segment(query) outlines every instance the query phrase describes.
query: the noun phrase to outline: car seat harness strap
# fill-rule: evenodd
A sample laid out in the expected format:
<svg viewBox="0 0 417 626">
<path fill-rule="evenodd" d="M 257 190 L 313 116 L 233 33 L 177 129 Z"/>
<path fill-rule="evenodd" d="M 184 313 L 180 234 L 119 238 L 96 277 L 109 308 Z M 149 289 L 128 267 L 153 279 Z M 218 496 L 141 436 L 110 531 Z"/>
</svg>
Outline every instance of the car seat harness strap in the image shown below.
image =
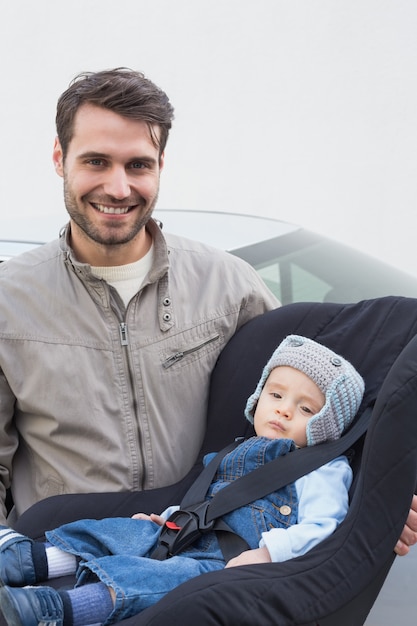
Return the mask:
<svg viewBox="0 0 417 626">
<path fill-rule="evenodd" d="M 314 446 L 296 449 L 271 461 L 234 481 L 216 493 L 211 500 L 205 498 L 210 485 L 223 457 L 243 441 L 240 437 L 218 453 L 208 464 L 190 487 L 181 502 L 179 510 L 173 512 L 162 528 L 157 546 L 150 556 L 155 559 L 164 560 L 180 553 L 207 532 L 215 531 L 226 562 L 232 557 L 249 548 L 245 540 L 231 530 L 229 526 L 220 518 L 230 512 L 268 495 L 348 451 L 352 446 L 367 430 L 372 410 L 369 406 L 345 434 L 338 440 L 325 442 Z"/>
</svg>

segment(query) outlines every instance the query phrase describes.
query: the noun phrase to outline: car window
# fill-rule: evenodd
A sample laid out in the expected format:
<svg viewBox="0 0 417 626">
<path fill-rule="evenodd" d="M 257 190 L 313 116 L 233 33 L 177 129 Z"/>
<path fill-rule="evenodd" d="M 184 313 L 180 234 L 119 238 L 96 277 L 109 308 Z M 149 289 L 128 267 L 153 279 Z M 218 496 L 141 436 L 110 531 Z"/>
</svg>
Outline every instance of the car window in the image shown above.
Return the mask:
<svg viewBox="0 0 417 626">
<path fill-rule="evenodd" d="M 417 297 L 417 279 L 360 252 L 336 242 L 307 231 L 300 230 L 296 232 L 232 251 L 255 267 L 269 288 L 283 304 L 305 301 L 354 302 L 362 300 L 391 295 Z"/>
<path fill-rule="evenodd" d="M 307 301 L 324 301 L 328 293 L 332 291 L 332 287 L 329 283 L 293 262 L 279 261 L 274 261 L 256 269 L 265 283 L 275 296 L 283 303 Z"/>
</svg>

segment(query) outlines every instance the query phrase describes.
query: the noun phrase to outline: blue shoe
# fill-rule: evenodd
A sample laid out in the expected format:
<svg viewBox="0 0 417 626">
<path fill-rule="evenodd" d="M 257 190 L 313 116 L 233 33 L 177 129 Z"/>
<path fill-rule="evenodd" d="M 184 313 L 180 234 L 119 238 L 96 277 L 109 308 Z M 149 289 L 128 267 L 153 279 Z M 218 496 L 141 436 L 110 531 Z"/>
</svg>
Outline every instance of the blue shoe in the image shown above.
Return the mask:
<svg viewBox="0 0 417 626">
<path fill-rule="evenodd" d="M 0 610 L 9 626 L 63 626 L 63 621 L 64 613 L 62 601 L 58 593 L 55 589 L 48 587 L 20 587 L 22 588 L 4 586 L 0 588 Z"/>
<path fill-rule="evenodd" d="M 18 533 L 9 527 L 0 526 L 0 586 L 4 585 L 19 586 L 35 584 L 37 582 L 35 569 L 32 554 L 32 547 L 33 541 L 27 537 Z"/>
</svg>

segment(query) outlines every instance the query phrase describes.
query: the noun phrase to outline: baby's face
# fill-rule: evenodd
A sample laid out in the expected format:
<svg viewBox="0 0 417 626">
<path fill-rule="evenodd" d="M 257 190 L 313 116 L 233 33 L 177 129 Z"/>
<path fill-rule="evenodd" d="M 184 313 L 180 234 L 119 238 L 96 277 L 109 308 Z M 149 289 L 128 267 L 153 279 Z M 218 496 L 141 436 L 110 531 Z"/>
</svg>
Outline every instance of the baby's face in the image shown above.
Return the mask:
<svg viewBox="0 0 417 626">
<path fill-rule="evenodd" d="M 325 397 L 319 388 L 306 374 L 288 366 L 280 366 L 272 370 L 265 384 L 258 401 L 254 416 L 254 426 L 257 435 L 275 439 L 280 438 L 292 439 L 298 447 L 303 447 L 307 445 L 306 434 L 306 427 L 310 418 L 321 410 L 325 402 Z"/>
</svg>

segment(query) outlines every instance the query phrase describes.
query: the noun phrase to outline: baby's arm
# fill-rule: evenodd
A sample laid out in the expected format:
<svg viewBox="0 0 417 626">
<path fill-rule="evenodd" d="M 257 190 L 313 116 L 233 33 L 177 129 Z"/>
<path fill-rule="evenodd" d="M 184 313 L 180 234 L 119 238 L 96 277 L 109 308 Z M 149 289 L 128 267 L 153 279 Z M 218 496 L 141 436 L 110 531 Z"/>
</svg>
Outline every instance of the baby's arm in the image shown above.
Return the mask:
<svg viewBox="0 0 417 626">
<path fill-rule="evenodd" d="M 237 566 L 271 562 L 271 557 L 269 552 L 266 547 L 263 547 L 255 549 L 249 550 L 244 551 L 236 557 L 230 559 L 225 568 L 233 567 Z"/>
<path fill-rule="evenodd" d="M 348 492 L 352 481 L 352 471 L 345 457 L 339 457 L 296 481 L 297 494 L 299 499 L 298 516 L 298 523 L 286 529 L 282 528 L 275 528 L 268 532 L 263 533 L 260 543 L 260 547 L 267 547 L 273 562 L 281 562 L 304 554 L 333 533 L 336 528 L 344 519 L 348 510 L 349 502 Z"/>
<path fill-rule="evenodd" d="M 348 508 L 348 492 L 352 479 L 352 473 L 345 457 L 340 457 L 296 481 L 296 488 L 299 501 L 298 516 L 298 523 L 288 528 L 275 528 L 263 534 L 258 549 L 245 551 L 228 562 L 227 567 L 265 562 L 281 562 L 302 555 L 331 534 L 346 515 Z"/>
</svg>

